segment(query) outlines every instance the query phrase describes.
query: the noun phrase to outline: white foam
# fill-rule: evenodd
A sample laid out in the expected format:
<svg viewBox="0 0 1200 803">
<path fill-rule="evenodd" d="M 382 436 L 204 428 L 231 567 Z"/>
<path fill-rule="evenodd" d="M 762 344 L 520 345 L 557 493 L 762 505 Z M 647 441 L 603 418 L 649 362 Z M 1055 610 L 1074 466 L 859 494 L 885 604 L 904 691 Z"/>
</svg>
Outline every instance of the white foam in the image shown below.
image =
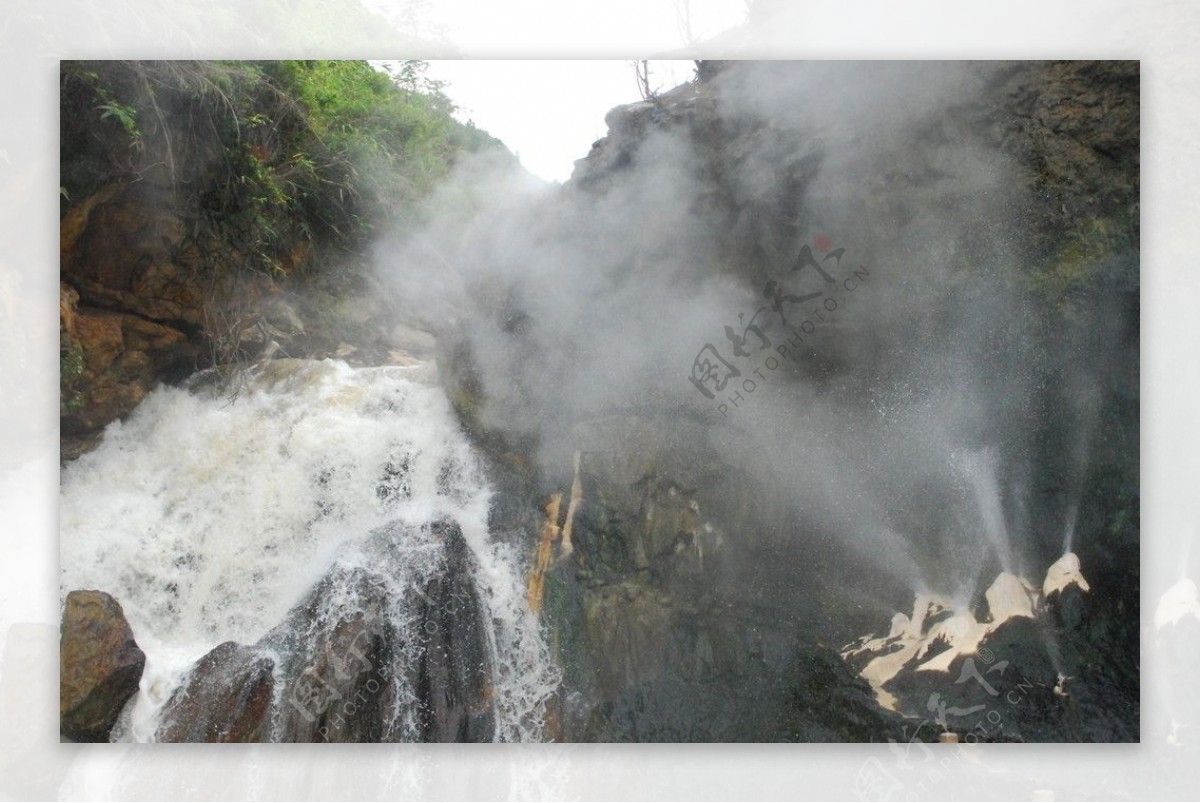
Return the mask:
<svg viewBox="0 0 1200 803">
<path fill-rule="evenodd" d="M 180 670 L 222 641 L 256 642 L 334 566 L 379 568 L 381 559 L 397 588 L 405 589 L 436 568 L 423 524 L 445 516 L 457 522 L 480 567 L 476 581 L 490 623 L 499 738 L 532 740 L 540 735 L 541 709 L 556 680 L 535 616 L 525 606 L 520 559 L 514 551 L 491 540 L 487 527 L 490 490 L 441 390 L 404 368 L 351 369 L 342 362 L 280 361 L 270 366 L 234 400 L 165 387 L 149 395 L 126 422 L 111 425 L 100 447 L 64 470 L 61 497 L 61 591 L 96 587 L 121 601 L 139 644 L 149 655 L 142 696 L 131 725 L 132 738 L 145 738 L 166 690 L 175 686 Z M 402 524 L 382 555 L 368 533 L 388 523 Z"/>
</svg>

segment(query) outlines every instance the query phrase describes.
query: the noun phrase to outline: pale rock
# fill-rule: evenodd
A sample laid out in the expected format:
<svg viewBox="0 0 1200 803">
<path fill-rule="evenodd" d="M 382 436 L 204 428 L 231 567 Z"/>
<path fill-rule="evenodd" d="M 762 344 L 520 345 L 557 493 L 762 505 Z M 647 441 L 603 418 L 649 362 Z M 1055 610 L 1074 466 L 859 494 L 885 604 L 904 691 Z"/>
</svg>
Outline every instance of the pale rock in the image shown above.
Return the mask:
<svg viewBox="0 0 1200 803">
<path fill-rule="evenodd" d="M 1035 618 L 1034 607 L 1036 599 L 1036 592 L 1032 585 L 1022 578 L 1008 572 L 1002 572 L 987 590 L 985 596 L 991 616 L 993 627 L 1014 617 Z"/>
<path fill-rule="evenodd" d="M 1076 554 L 1069 551 L 1060 558 L 1048 569 L 1043 585 L 1043 596 L 1048 597 L 1053 593 L 1061 591 L 1071 584 L 1075 584 L 1084 592 L 1090 591 L 1090 587 L 1081 572 L 1080 562 Z"/>
<path fill-rule="evenodd" d="M 925 637 L 917 656 L 919 658 L 925 655 L 929 648 L 941 641 L 947 642 L 949 647 L 924 663 L 917 667 L 917 671 L 947 671 L 957 656 L 974 654 L 983 638 L 990 632 L 991 628 L 988 624 L 979 623 L 969 611 L 963 611 L 934 625 Z"/>
</svg>

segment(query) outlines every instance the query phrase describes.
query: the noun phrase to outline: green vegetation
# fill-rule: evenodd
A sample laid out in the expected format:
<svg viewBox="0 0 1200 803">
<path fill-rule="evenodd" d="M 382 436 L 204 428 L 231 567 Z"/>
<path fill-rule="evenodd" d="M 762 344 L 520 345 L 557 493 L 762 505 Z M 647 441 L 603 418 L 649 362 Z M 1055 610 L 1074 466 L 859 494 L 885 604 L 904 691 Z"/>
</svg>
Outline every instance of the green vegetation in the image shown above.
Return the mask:
<svg viewBox="0 0 1200 803">
<path fill-rule="evenodd" d="M 63 62 L 60 75 L 60 213 L 79 212 L 64 232 L 82 231 L 94 203 L 114 203 L 121 208 L 96 228 L 101 239 L 117 229 L 121 234 L 93 247 L 116 255 L 132 243 L 141 253 L 129 253 L 129 282 L 142 275 L 136 260 L 152 260 L 155 281 L 170 280 L 188 288 L 174 297 L 195 320 L 197 306 L 202 312 L 198 344 L 213 364 L 239 363 L 260 352 L 269 336 L 264 301 L 285 288 L 291 295 L 306 341 L 296 348 L 308 353 L 333 351 L 347 338 L 364 346 L 365 306 L 347 301 L 368 299 L 377 307 L 384 302 L 368 268 L 367 246 L 381 230 L 399 235 L 419 224 L 425 201 L 463 155 L 485 150 L 516 162 L 498 140 L 453 118 L 454 107 L 436 82 L 425 79 L 423 61 L 393 62 L 386 73 L 363 61 L 177 61 L 119 62 Z"/>
<path fill-rule="evenodd" d="M 81 408 L 85 401 L 84 394 L 78 390 L 77 386 L 85 368 L 83 350 L 77 343 L 69 342 L 64 338 L 60 347 L 60 405 L 63 412 L 71 412 Z"/>
<path fill-rule="evenodd" d="M 1138 282 L 1138 235 L 1135 219 L 1113 217 L 1082 218 L 1071 228 L 1060 235 L 1060 246 L 1050 259 L 1036 264 L 1029 276 L 1030 288 L 1041 298 L 1053 304 L 1066 314 L 1079 314 L 1073 308 L 1083 297 L 1099 294 L 1135 290 Z"/>
<path fill-rule="evenodd" d="M 421 62 L 400 62 L 388 75 L 361 61 L 281 61 L 273 62 L 64 62 L 61 73 L 61 211 L 115 180 L 170 188 L 181 208 L 195 210 L 197 234 L 216 233 L 231 247 L 215 261 L 214 268 L 254 269 L 276 277 L 318 260 L 297 260 L 315 246 L 354 252 L 380 227 L 413 224 L 418 202 L 444 177 L 461 153 L 504 147 L 486 133 L 452 119 L 453 106 L 436 84 L 425 79 Z"/>
</svg>

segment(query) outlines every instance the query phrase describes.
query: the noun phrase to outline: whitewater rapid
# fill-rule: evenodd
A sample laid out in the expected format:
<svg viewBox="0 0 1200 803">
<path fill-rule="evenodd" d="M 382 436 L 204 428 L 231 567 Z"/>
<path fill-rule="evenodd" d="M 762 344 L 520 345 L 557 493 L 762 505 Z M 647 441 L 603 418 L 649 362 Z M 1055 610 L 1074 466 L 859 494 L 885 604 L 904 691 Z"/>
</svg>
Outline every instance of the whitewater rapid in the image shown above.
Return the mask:
<svg viewBox="0 0 1200 803">
<path fill-rule="evenodd" d="M 424 380 L 429 366 L 354 369 L 341 362 L 281 360 L 265 365 L 233 399 L 228 390 L 161 388 L 148 395 L 127 421 L 111 424 L 98 448 L 63 469 L 60 506 L 61 594 L 77 589 L 99 589 L 113 595 L 121 604 L 148 662 L 136 703 L 120 727 L 120 739 L 152 740 L 159 710 L 197 659 L 224 640 L 251 644 L 275 627 L 324 576 L 360 567 L 383 575 L 400 601 L 388 614 L 399 633 L 413 626 L 414 591 L 445 562 L 427 524 L 448 519 L 458 524 L 478 568 L 473 581 L 488 625 L 497 740 L 541 739 L 544 707 L 558 680 L 536 617 L 526 606 L 522 562 L 515 548 L 492 539 L 487 528 L 491 490 L 442 390 Z M 397 721 L 397 732 L 411 736 L 411 727 Z"/>
</svg>

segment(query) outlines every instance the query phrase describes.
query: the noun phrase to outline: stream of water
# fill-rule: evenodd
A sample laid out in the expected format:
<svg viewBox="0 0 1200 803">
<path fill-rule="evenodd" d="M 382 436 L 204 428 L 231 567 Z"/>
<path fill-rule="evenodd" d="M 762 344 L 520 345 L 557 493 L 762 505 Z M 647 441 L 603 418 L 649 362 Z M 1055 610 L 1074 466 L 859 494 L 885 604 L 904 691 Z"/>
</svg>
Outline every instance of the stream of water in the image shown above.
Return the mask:
<svg viewBox="0 0 1200 803">
<path fill-rule="evenodd" d="M 445 568 L 444 545 L 431 535 L 430 522 L 455 521 L 473 556 L 474 582 L 486 631 L 497 740 L 536 740 L 542 737 L 543 708 L 558 679 L 535 615 L 526 607 L 522 568 L 516 549 L 492 539 L 487 526 L 491 489 L 440 388 L 420 379 L 429 367 L 353 369 L 342 363 L 285 360 L 272 363 L 231 401 L 229 392 L 162 388 L 149 395 L 127 422 L 112 424 L 99 448 L 64 469 L 61 493 L 61 590 L 100 589 L 119 599 L 147 661 L 139 695 L 122 730 L 122 739 L 152 740 L 162 707 L 197 659 L 222 641 L 252 644 L 277 625 L 320 580 L 352 577 L 356 568 L 384 578 L 390 602 L 386 614 L 402 644 L 415 644 L 420 587 Z M 405 739 L 413 737 L 413 689 L 400 689 L 392 716 L 392 731 Z M 325 602 L 331 619 L 353 613 L 358 601 L 352 588 L 335 588 Z M 393 659 L 400 664 L 413 658 L 400 648 Z"/>
</svg>

